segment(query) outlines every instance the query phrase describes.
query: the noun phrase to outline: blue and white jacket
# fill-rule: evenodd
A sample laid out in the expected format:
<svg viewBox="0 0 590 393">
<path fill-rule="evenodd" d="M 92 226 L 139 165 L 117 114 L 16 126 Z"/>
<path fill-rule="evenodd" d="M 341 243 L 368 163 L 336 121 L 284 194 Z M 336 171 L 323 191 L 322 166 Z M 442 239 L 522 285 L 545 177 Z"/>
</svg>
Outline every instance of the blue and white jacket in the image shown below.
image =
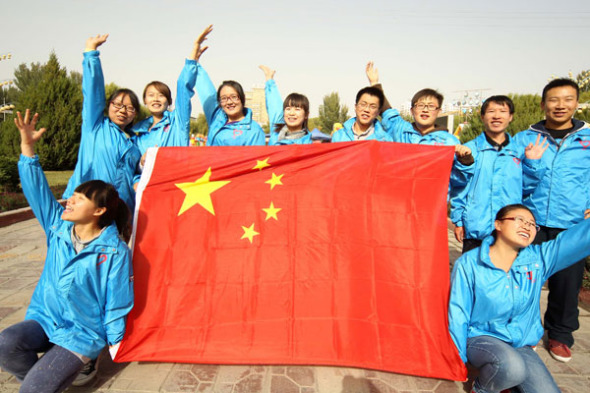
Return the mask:
<svg viewBox="0 0 590 393">
<path fill-rule="evenodd" d="M 342 128 L 335 132 L 332 136 L 332 142 L 344 142 L 355 141 L 354 132 L 352 128 L 356 120 L 356 117 L 353 117 L 345 122 Z M 378 120 L 374 120 L 374 132 L 364 140 L 371 140 L 386 141 L 391 142 L 394 140 L 386 133 L 381 124 Z"/>
<path fill-rule="evenodd" d="M 516 348 L 537 345 L 544 332 L 540 315 L 540 297 L 543 284 L 554 273 L 567 267 L 590 254 L 590 219 L 584 221 L 559 234 L 556 239 L 537 245 L 531 245 L 521 250 L 508 272 L 494 266 L 489 257 L 489 248 L 493 241 L 491 236 L 484 239 L 481 247 L 463 254 L 456 262 L 453 269 L 449 307 L 449 328 L 451 336 L 463 361 L 467 362 L 466 347 L 468 338 L 485 335 L 497 338 Z"/>
<path fill-rule="evenodd" d="M 545 128 L 545 122 L 543 121 L 531 126 L 528 130 L 522 131 L 514 136 L 513 142 L 522 150 L 531 143 L 535 143 L 538 135 L 548 138 L 549 146 L 541 159 L 541 168 L 545 170 L 543 177 L 533 193 L 524 198 L 524 204 L 531 209 L 539 225 L 554 228 L 568 228 L 584 219 L 584 211 L 590 207 L 590 126 L 584 122 L 573 119 L 574 129 L 561 140 L 555 140 Z"/>
<path fill-rule="evenodd" d="M 206 71 L 198 63 L 198 76 L 196 86 L 197 90 L 207 121 L 209 127 L 207 141 L 207 146 L 236 146 L 265 145 L 266 143 L 264 132 L 258 123 L 252 120 L 252 111 L 248 108 L 244 108 L 245 112 L 245 117 L 238 122 L 228 123 L 228 118 L 226 114 L 220 106 L 217 100 L 217 92 Z"/>
<path fill-rule="evenodd" d="M 83 103 L 81 138 L 77 163 L 73 174 L 62 197 L 69 198 L 77 186 L 89 180 L 101 180 L 113 184 L 116 189 L 131 211 L 134 211 L 135 201 L 135 192 L 133 188 L 133 181 L 141 156 L 139 149 L 131 140 L 128 134 L 104 115 L 106 101 L 102 69 L 98 51 L 84 52 L 82 89 L 84 98 Z"/>
<path fill-rule="evenodd" d="M 50 190 L 37 157 L 28 157 L 21 155 L 18 167 L 24 194 L 47 236 L 47 253 L 43 271 L 33 294 L 25 319 L 38 321 L 49 338 L 50 342 L 95 360 L 106 345 L 113 345 L 121 341 L 125 331 L 126 317 L 133 306 L 133 275 L 130 251 L 124 241 L 120 238 L 115 223 L 109 226 L 85 248 L 77 254 L 71 240 L 72 223 L 61 219 L 64 208 L 56 201 Z"/>
<path fill-rule="evenodd" d="M 542 176 L 543 171 L 540 167 L 540 160 L 531 160 L 524 158 L 520 146 L 513 144 L 510 135 L 506 134 L 509 142 L 502 150 L 498 151 L 487 141 L 485 133 L 482 132 L 479 136 L 464 145 L 470 148 L 475 162 L 467 173 L 461 169 L 465 166 L 454 165 L 451 175 L 451 220 L 455 225 L 464 227 L 465 238 L 472 239 L 482 239 L 492 233 L 496 212 L 508 204 L 522 203 L 523 194 L 528 195 L 533 191 Z M 527 174 L 523 180 L 523 171 Z"/>
<path fill-rule="evenodd" d="M 382 115 L 382 125 L 386 132 L 392 137 L 394 142 L 405 143 L 450 146 L 460 144 L 460 141 L 452 134 L 445 130 L 436 130 L 423 135 L 419 131 L 415 130 L 412 124 L 402 118 L 396 109 L 387 109 Z"/>
</svg>

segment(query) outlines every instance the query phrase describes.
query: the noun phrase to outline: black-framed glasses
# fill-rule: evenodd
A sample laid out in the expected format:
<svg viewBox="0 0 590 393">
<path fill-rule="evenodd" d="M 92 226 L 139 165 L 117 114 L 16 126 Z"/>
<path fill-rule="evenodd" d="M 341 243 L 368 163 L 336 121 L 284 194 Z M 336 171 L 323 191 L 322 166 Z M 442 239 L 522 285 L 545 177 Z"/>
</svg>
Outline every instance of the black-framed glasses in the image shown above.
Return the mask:
<svg viewBox="0 0 590 393">
<path fill-rule="evenodd" d="M 534 228 L 537 232 L 540 228 L 541 227 L 534 222 L 525 219 L 525 218 L 518 216 L 514 216 L 516 217 L 506 217 L 499 219 L 499 221 L 510 220 L 515 221 L 519 226 L 527 228 Z"/>
<path fill-rule="evenodd" d="M 429 111 L 439 110 L 439 107 L 433 104 L 417 104 L 413 107 L 420 111 L 424 110 L 425 109 Z"/>
<path fill-rule="evenodd" d="M 220 103 L 223 104 L 229 101 L 236 103 L 237 103 L 240 101 L 240 97 L 237 95 L 231 95 L 229 96 L 224 96 L 220 97 Z"/>
<path fill-rule="evenodd" d="M 125 108 L 125 111 L 129 113 L 134 113 L 136 112 L 135 108 L 131 105 L 125 105 L 121 103 L 117 103 L 113 101 L 111 101 L 111 105 L 118 111 L 124 108 Z"/>
</svg>

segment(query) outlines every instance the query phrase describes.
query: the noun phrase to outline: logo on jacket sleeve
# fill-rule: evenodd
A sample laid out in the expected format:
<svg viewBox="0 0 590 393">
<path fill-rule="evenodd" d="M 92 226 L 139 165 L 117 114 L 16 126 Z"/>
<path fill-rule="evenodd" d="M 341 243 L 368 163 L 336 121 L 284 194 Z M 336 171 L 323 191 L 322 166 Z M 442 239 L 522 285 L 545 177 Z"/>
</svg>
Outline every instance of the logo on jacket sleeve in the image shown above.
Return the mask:
<svg viewBox="0 0 590 393">
<path fill-rule="evenodd" d="M 513 157 L 513 161 L 517 164 L 515 165 L 520 165 L 522 160 L 516 157 Z"/>
</svg>

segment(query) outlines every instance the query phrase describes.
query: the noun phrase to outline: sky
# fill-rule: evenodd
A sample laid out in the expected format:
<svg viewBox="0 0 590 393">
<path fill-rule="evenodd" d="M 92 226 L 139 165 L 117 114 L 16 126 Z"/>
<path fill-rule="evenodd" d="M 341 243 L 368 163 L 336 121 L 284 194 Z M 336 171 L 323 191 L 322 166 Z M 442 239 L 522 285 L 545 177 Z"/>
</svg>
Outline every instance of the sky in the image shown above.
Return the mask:
<svg viewBox="0 0 590 393">
<path fill-rule="evenodd" d="M 177 78 L 196 38 L 207 25 L 213 24 L 213 31 L 206 43 L 210 47 L 200 60 L 216 86 L 226 79 L 238 80 L 246 90 L 264 86 L 264 76 L 257 65 L 264 64 L 276 70 L 275 80 L 283 97 L 292 92 L 304 93 L 310 100 L 311 115 L 315 116 L 324 96 L 332 92 L 338 92 L 342 103 L 352 110 L 356 92 L 368 84 L 365 74 L 365 64 L 370 60 L 375 62 L 387 97 L 395 107 L 407 103 L 416 91 L 428 87 L 439 89 L 447 102 L 463 96 L 465 90 L 481 91 L 484 95 L 516 93 L 539 93 L 551 76 L 568 76 L 590 68 L 590 0 L 497 0 L 493 2 L 468 0 L 435 1 L 362 0 L 234 1 L 163 0 L 157 1 L 20 0 L 5 3 L 2 7 L 0 54 L 12 53 L 12 60 L 0 61 L 0 81 L 11 79 L 15 68 L 21 63 L 46 62 L 52 50 L 56 53 L 61 64 L 69 70 L 81 71 L 82 54 L 86 39 L 97 34 L 110 34 L 108 41 L 100 48 L 105 80 L 134 90 L 139 96 L 148 82 L 159 79 L 170 86 L 174 96 Z M 203 111 L 198 99 L 193 97 L 193 116 Z"/>
</svg>

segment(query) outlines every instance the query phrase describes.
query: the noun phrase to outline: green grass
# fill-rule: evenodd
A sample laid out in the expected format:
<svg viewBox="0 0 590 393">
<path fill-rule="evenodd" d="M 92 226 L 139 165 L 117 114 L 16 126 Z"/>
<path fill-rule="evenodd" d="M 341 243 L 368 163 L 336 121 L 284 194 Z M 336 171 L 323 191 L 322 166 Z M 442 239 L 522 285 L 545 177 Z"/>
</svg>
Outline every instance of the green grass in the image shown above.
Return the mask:
<svg viewBox="0 0 590 393">
<path fill-rule="evenodd" d="M 60 199 L 67 185 L 69 179 L 73 173 L 73 171 L 44 171 L 50 187 L 56 199 Z M 0 212 L 3 212 L 29 206 L 22 192 L 0 192 Z"/>
</svg>

